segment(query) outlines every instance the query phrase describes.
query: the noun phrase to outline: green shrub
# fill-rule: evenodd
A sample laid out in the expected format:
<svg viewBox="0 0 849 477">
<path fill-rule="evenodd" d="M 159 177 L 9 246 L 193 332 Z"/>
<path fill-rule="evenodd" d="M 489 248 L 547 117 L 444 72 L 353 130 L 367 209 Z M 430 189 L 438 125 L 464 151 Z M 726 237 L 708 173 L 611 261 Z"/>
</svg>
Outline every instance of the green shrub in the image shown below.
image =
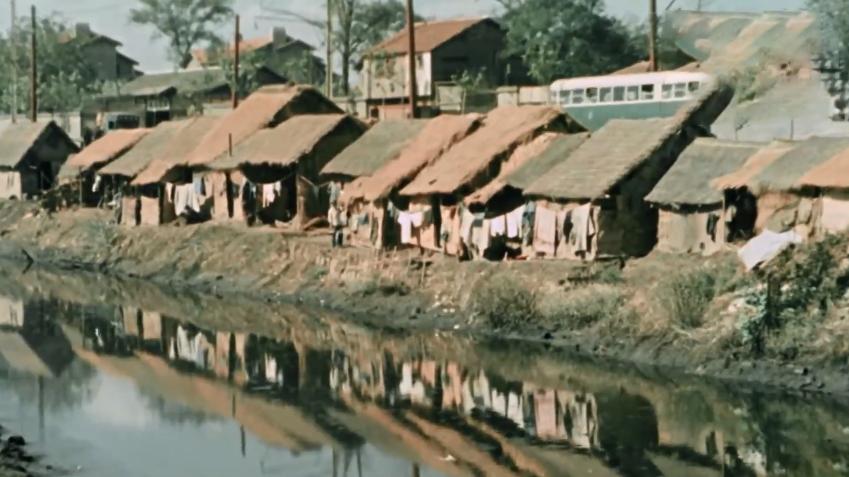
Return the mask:
<svg viewBox="0 0 849 477">
<path fill-rule="evenodd" d="M 623 308 L 625 300 L 621 290 L 609 285 L 592 285 L 569 292 L 551 295 L 542 300 L 540 304 L 540 313 L 546 321 L 574 329 L 583 328 L 605 320 L 610 320 L 618 317 Z"/>
<path fill-rule="evenodd" d="M 497 329 L 511 328 L 536 321 L 538 317 L 536 293 L 525 284 L 514 277 L 505 273 L 501 273 L 485 280 L 472 291 L 472 305 L 475 313 L 485 318 L 491 326 Z"/>
<path fill-rule="evenodd" d="M 705 314 L 716 295 L 718 290 L 717 281 L 714 271 L 704 268 L 676 273 L 660 283 L 658 290 L 660 303 L 668 317 L 674 322 L 687 329 L 693 329 L 702 326 Z"/>
</svg>

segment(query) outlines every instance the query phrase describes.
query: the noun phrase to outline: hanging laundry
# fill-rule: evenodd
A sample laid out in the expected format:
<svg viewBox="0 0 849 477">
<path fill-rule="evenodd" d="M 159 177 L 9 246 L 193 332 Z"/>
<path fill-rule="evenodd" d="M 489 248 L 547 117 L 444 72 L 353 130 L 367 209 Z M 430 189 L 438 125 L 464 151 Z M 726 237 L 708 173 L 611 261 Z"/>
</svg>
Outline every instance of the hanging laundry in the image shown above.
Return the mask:
<svg viewBox="0 0 849 477">
<path fill-rule="evenodd" d="M 503 215 L 490 220 L 490 237 L 499 237 L 507 235 L 507 229 L 506 216 Z"/>
<path fill-rule="evenodd" d="M 522 206 L 505 215 L 507 234 L 508 239 L 516 239 L 521 237 L 523 218 L 525 214 L 525 206 Z"/>
<path fill-rule="evenodd" d="M 557 224 L 557 215 L 555 211 L 539 206 L 535 212 L 534 238 L 533 242 L 535 251 L 550 257 L 554 257 L 556 250 Z"/>
<path fill-rule="evenodd" d="M 424 220 L 424 214 L 421 212 L 399 212 L 398 217 L 398 222 L 401 227 L 401 244 L 408 244 L 412 243 L 412 229 L 422 227 Z"/>
<path fill-rule="evenodd" d="M 595 234 L 596 230 L 592 215 L 592 207 L 589 203 L 572 210 L 571 214 L 572 228 L 570 242 L 574 253 L 588 252 L 590 247 L 591 239 Z"/>
</svg>

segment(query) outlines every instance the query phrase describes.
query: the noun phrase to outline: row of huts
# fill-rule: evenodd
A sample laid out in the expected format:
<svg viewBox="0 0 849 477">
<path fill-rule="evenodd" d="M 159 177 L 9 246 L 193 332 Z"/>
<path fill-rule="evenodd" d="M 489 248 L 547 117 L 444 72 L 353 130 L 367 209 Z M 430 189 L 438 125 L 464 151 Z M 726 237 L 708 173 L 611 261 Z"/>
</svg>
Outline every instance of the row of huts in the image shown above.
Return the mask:
<svg viewBox="0 0 849 477">
<path fill-rule="evenodd" d="M 849 167 L 849 138 L 822 138 L 765 144 L 720 141 L 710 136 L 710 125 L 729 103 L 731 92 L 719 85 L 708 90 L 672 118 L 614 121 L 590 134 L 561 112 L 546 106 L 505 106 L 484 115 L 445 115 L 426 120 L 385 120 L 370 127 L 341 111 L 313 88 L 289 85 L 262 88 L 224 117 L 198 117 L 163 123 L 152 129 L 113 131 L 70 158 L 62 167 L 58 179 L 76 189 L 82 204 L 93 206 L 109 201 L 119 202 L 120 222 L 128 226 L 165 224 L 185 216 L 189 221 L 224 220 L 281 224 L 301 229 L 321 223 L 332 203 L 347 211 L 346 229 L 353 243 L 381 248 L 411 246 L 467 258 L 533 257 L 589 260 L 601 257 L 642 256 L 656 248 L 664 251 L 710 253 L 768 230 L 793 231 L 808 239 L 849 228 L 849 181 L 841 181 Z M 38 156 L 24 150 L 21 159 Z"/>
</svg>

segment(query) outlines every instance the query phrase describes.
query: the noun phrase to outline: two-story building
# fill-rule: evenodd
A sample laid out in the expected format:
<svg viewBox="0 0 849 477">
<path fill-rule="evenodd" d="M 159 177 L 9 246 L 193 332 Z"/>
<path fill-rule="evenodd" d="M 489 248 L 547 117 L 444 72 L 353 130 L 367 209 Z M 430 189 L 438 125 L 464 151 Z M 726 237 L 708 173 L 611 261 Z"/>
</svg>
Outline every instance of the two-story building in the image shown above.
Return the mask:
<svg viewBox="0 0 849 477">
<path fill-rule="evenodd" d="M 63 43 L 77 42 L 86 60 L 95 71 L 99 80 L 108 82 L 121 81 L 129 81 L 143 74 L 137 70 L 138 62 L 121 53 L 118 49 L 122 43 L 110 37 L 94 32 L 87 23 L 77 23 L 73 29 L 64 33 L 61 39 Z"/>
<path fill-rule="evenodd" d="M 502 85 L 524 81 L 523 68 L 514 68 L 513 62 L 504 59 L 505 31 L 497 22 L 489 18 L 472 18 L 420 22 L 415 25 L 417 97 L 424 115 L 432 115 L 438 111 L 437 93 L 440 85 L 453 85 L 462 77 L 479 78 L 481 83 L 492 88 Z M 370 117 L 377 118 L 404 117 L 407 113 L 407 105 L 409 93 L 408 33 L 404 30 L 370 49 L 364 57 L 360 89 Z"/>
</svg>

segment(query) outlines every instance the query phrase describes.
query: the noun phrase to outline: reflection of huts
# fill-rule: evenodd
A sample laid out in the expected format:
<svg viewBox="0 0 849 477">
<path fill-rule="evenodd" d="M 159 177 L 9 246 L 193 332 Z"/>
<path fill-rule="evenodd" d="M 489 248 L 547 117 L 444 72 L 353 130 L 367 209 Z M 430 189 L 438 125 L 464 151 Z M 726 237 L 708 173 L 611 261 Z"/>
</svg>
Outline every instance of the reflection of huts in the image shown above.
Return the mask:
<svg viewBox="0 0 849 477">
<path fill-rule="evenodd" d="M 154 158 L 159 157 L 169 142 L 178 137 L 180 131 L 187 123 L 186 121 L 162 122 L 152 130 L 124 155 L 100 169 L 98 173 L 116 190 L 122 190 L 120 224 L 130 226 L 143 225 L 159 225 L 161 222 L 159 201 L 161 196 L 158 187 L 132 188 L 128 184 L 149 165 Z"/>
<path fill-rule="evenodd" d="M 208 210 L 210 205 L 207 199 L 196 192 L 190 171 L 185 168 L 177 167 L 198 144 L 203 137 L 221 119 L 217 117 L 201 116 L 185 120 L 173 138 L 165 144 L 152 158 L 148 164 L 132 181 L 131 185 L 145 191 L 156 193 L 159 199 L 156 203 L 148 200 L 142 207 L 142 215 L 155 222 L 157 214 L 154 209 L 158 207 L 158 224 L 164 224 L 186 214 L 193 215 L 200 214 L 205 206 Z M 211 200 L 218 201 L 218 195 Z M 217 203 L 212 203 L 213 210 Z"/>
<path fill-rule="evenodd" d="M 399 223 L 401 227 L 401 242 L 451 254 L 460 254 L 463 249 L 461 238 L 461 202 L 464 197 L 484 186 L 497 177 L 504 162 L 508 160 L 517 147 L 531 141 L 544 132 L 559 131 L 566 132 L 571 126 L 565 117 L 557 110 L 547 107 L 530 106 L 526 107 L 506 106 L 495 109 L 483 119 L 481 127 L 419 173 L 415 179 L 400 191 L 400 195 L 409 198 L 410 203 L 407 211 L 399 213 Z"/>
<path fill-rule="evenodd" d="M 261 88 L 240 103 L 237 108 L 222 118 L 203 138 L 194 150 L 185 157 L 180 167 L 190 170 L 198 176 L 194 179 L 201 179 L 204 196 L 211 197 L 228 194 L 228 179 L 226 173 L 218 171 L 210 171 L 206 166 L 262 129 L 275 127 L 293 117 L 305 114 L 342 114 L 341 108 L 312 87 L 293 85 L 286 86 L 269 86 Z M 213 216 L 217 218 L 233 217 L 229 210 L 213 211 Z"/>
<path fill-rule="evenodd" d="M 388 160 L 372 174 L 359 177 L 345 187 L 343 199 L 354 217 L 366 216 L 369 227 L 361 227 L 356 220 L 351 228 L 352 237 L 380 248 L 398 244 L 398 225 L 393 211 L 407 208 L 406 200 L 397 194 L 398 190 L 404 186 L 423 169 L 434 162 L 454 145 L 465 138 L 480 125 L 480 117 L 476 115 L 457 116 L 453 115 L 443 115 L 430 120 L 394 159 Z"/>
<path fill-rule="evenodd" d="M 122 156 L 140 141 L 151 130 L 147 129 L 124 129 L 110 132 L 90 144 L 77 154 L 73 156 L 67 161 L 66 167 L 73 169 L 73 178 L 81 189 L 81 195 L 82 205 L 93 206 L 99 202 L 101 195 L 100 191 L 93 190 L 96 170 Z"/>
<path fill-rule="evenodd" d="M 398 157 L 409 142 L 419 134 L 426 124 L 426 120 L 386 120 L 377 123 L 372 127 L 358 140 L 347 148 L 324 167 L 321 172 L 324 178 L 346 184 L 359 177 L 371 175 L 388 162 Z"/>
<path fill-rule="evenodd" d="M 361 122 L 347 115 L 323 114 L 319 115 L 300 115 L 285 121 L 273 129 L 261 130 L 234 148 L 232 154 L 224 153 L 216 160 L 205 166 L 209 169 L 226 173 L 239 170 L 246 179 L 257 186 L 255 200 L 251 201 L 243 194 L 240 204 L 232 204 L 233 208 L 251 204 L 263 222 L 288 221 L 296 217 L 303 226 L 308 219 L 322 215 L 326 209 L 319 196 L 318 179 L 320 168 L 364 133 L 365 127 Z M 236 189 L 244 190 L 243 184 L 234 183 Z"/>
<path fill-rule="evenodd" d="M 8 125 L 0 131 L 0 199 L 21 199 L 38 195 L 54 186 L 60 169 L 71 154 L 76 153 L 79 149 L 66 133 L 53 121 L 34 123 L 24 122 Z"/>
<path fill-rule="evenodd" d="M 674 165 L 645 200 L 659 207 L 657 248 L 662 251 L 692 253 L 713 253 L 721 247 L 731 235 L 723 208 L 723 193 L 711 185 L 711 181 L 741 168 L 763 146 L 754 144 L 720 141 L 713 139 L 698 139 L 683 152 Z"/>
<path fill-rule="evenodd" d="M 743 217 L 755 216 L 740 227 L 749 227 L 741 232 L 748 236 L 758 234 L 767 229 L 777 232 L 794 230 L 803 238 L 815 237 L 819 231 L 819 221 L 822 211 L 818 191 L 812 187 L 801 185 L 803 177 L 811 171 L 825 163 L 849 147 L 849 139 L 815 137 L 804 141 L 790 144 L 776 143 L 750 159 L 740 170 L 715 180 L 714 185 L 724 190 L 726 207 L 734 207 L 732 216 L 744 212 Z"/>
</svg>

